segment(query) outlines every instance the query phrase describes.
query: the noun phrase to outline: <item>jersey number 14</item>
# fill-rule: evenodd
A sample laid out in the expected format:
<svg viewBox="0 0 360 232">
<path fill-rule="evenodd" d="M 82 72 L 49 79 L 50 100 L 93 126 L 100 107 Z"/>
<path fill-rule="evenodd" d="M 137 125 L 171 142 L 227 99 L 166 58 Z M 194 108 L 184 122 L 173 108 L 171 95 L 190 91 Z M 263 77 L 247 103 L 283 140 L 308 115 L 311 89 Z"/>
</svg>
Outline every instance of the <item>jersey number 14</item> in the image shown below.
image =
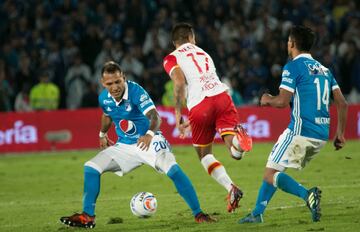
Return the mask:
<svg viewBox="0 0 360 232">
<path fill-rule="evenodd" d="M 328 80 L 326 79 L 324 79 L 324 87 L 322 90 L 321 87 L 320 80 L 317 76 L 317 78 L 315 78 L 314 82 L 316 86 L 317 94 L 317 110 L 321 110 L 321 103 L 322 105 L 323 103 L 328 111 L 329 100 L 329 96 L 330 94 Z"/>
</svg>

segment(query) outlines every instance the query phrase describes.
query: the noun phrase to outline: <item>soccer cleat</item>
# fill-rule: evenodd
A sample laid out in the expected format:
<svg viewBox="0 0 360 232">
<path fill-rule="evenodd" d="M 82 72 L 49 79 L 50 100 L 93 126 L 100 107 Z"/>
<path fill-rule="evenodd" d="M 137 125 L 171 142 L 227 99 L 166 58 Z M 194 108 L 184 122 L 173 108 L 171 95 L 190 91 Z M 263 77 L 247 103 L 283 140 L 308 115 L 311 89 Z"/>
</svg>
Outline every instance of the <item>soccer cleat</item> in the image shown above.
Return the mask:
<svg viewBox="0 0 360 232">
<path fill-rule="evenodd" d="M 209 215 L 207 214 L 203 214 L 205 213 L 202 212 L 198 213 L 195 217 L 195 221 L 198 223 L 208 222 L 207 223 L 217 222 L 217 220 Z"/>
<path fill-rule="evenodd" d="M 243 151 L 247 152 L 251 150 L 252 148 L 252 139 L 247 133 L 245 129 L 239 124 L 240 125 L 236 125 L 234 129 L 236 133 L 236 136 L 239 142 L 239 148 Z"/>
<path fill-rule="evenodd" d="M 243 192 L 236 186 L 232 184 L 232 188 L 228 194 L 227 197 L 227 211 L 230 212 L 230 213 L 235 211 L 235 209 L 239 207 L 239 202 L 240 200 L 243 196 Z"/>
<path fill-rule="evenodd" d="M 80 214 L 78 213 L 76 213 L 71 216 L 65 217 L 61 217 L 60 220 L 63 224 L 74 227 L 77 227 L 90 228 L 90 229 L 95 227 L 95 216 L 90 216 L 84 212 Z"/>
<path fill-rule="evenodd" d="M 312 216 L 312 220 L 315 222 L 320 221 L 321 213 L 320 204 L 321 194 L 321 190 L 317 187 L 312 187 L 308 192 L 309 194 L 306 202 L 307 204 L 307 206 L 311 212 Z"/>
<path fill-rule="evenodd" d="M 251 213 L 250 213 L 238 221 L 239 224 L 252 223 L 261 223 L 263 222 L 263 218 L 262 214 L 257 215 L 255 216 Z"/>
</svg>

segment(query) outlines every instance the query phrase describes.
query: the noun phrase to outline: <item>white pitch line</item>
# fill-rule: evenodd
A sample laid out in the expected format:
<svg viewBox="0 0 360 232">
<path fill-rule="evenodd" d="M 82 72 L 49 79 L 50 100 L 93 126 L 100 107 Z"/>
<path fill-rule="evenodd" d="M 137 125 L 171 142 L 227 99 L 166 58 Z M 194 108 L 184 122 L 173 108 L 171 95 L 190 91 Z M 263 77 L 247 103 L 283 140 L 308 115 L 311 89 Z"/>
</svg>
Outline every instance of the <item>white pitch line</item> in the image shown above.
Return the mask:
<svg viewBox="0 0 360 232">
<path fill-rule="evenodd" d="M 61 204 L 63 204 L 56 201 L 41 201 L 38 200 L 34 201 L 28 201 L 24 202 L 12 201 L 0 202 L 0 206 L 23 205 L 22 206 L 40 205 Z M 320 186 L 320 189 L 332 189 L 355 188 L 359 188 L 360 184 L 356 184 L 352 185 L 338 185 Z M 100 202 L 115 201 L 119 200 L 129 200 L 130 202 L 131 197 L 125 196 L 117 196 L 119 197 L 115 197 L 101 198 L 97 201 Z M 77 203 L 77 202 L 81 202 L 81 197 L 83 196 L 79 195 L 79 200 L 68 200 L 68 202 Z M 302 204 L 299 204 L 295 206 L 294 205 L 290 206 L 283 206 L 286 208 L 291 208 L 303 206 Z M 161 194 L 161 197 L 172 196 L 175 194 L 165 193 L 167 194 Z M 257 190 L 253 190 L 251 191 L 247 191 L 246 194 L 247 195 L 250 193 L 257 193 Z M 343 201 L 338 201 L 336 202 L 343 203 L 347 203 Z M 282 208 L 284 207 L 275 207 L 276 210 L 277 209 Z M 207 193 L 207 195 L 213 195 L 215 194 L 211 194 Z M 271 207 L 267 209 L 275 208 Z M 326 202 L 330 202 L 332 201 L 328 201 Z"/>
<path fill-rule="evenodd" d="M 350 204 L 359 203 L 360 201 L 360 200 L 346 201 L 339 200 L 337 201 L 332 201 L 322 202 L 321 205 L 331 205 L 346 204 Z M 296 204 L 294 205 L 280 206 L 276 206 L 267 208 L 267 210 L 271 210 L 286 209 L 297 208 L 306 206 L 303 204 Z M 251 210 L 250 208 L 249 210 Z"/>
<path fill-rule="evenodd" d="M 293 205 L 277 206 L 267 208 L 267 211 L 272 210 L 287 209 L 304 207 L 304 204 L 295 204 Z M 360 200 L 348 201 L 331 201 L 331 200 L 327 202 L 322 204 L 323 205 L 335 205 L 347 203 L 345 204 L 351 204 L 360 203 Z M 23 227 L 23 225 L 19 224 L 4 224 L 0 226 L 0 228 L 8 228 Z M 115 200 L 123 199 L 126 197 L 118 197 L 116 198 L 106 199 L 102 201 Z M 53 225 L 53 223 L 51 222 L 46 222 L 48 223 L 44 223 L 44 225 Z M 46 204 L 50 204 L 50 202 L 46 202 Z M 249 208 L 248 211 L 253 210 Z M 60 224 L 59 222 L 58 224 Z"/>
</svg>

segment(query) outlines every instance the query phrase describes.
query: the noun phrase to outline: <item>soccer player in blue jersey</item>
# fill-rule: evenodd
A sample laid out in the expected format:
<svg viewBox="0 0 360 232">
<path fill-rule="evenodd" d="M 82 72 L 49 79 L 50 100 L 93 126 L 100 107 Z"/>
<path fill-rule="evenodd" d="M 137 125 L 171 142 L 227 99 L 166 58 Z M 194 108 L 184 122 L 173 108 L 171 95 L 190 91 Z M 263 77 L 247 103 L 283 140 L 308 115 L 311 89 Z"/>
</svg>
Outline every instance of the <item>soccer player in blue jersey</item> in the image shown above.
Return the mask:
<svg viewBox="0 0 360 232">
<path fill-rule="evenodd" d="M 111 60 L 103 65 L 101 82 L 104 88 L 99 97 L 99 104 L 103 110 L 103 114 L 101 118 L 101 129 L 99 135 L 100 147 L 104 149 L 93 158 L 84 164 L 84 176 L 83 212 L 74 214 L 75 215 L 60 218 L 61 222 L 69 226 L 92 228 L 95 226 L 95 206 L 98 195 L 100 191 L 100 177 L 103 172 L 113 172 L 120 176 L 124 175 L 145 163 L 161 173 L 165 173 L 173 182 L 177 190 L 182 197 L 191 209 L 197 223 L 216 221 L 208 215 L 203 213 L 200 207 L 196 193 L 189 179 L 178 165 L 172 152 L 170 146 L 159 130 L 161 120 L 153 102 L 146 91 L 142 87 L 135 83 L 127 80 L 119 65 Z M 114 124 L 118 138 L 117 144 L 113 144 L 106 134 L 112 124 Z"/>
<path fill-rule="evenodd" d="M 337 128 L 334 143 L 336 150 L 341 149 L 345 144 L 344 132 L 345 130 L 347 110 L 347 104 L 341 91 L 336 81 L 330 71 L 316 60 L 310 55 L 310 50 L 314 42 L 315 36 L 314 32 L 309 28 L 301 26 L 294 26 L 290 31 L 287 44 L 288 53 L 291 59 L 284 67 L 283 69 L 279 95 L 273 96 L 267 94 L 263 94 L 260 101 L 260 106 L 270 106 L 280 108 L 284 108 L 290 105 L 291 109 L 291 121 L 272 149 L 267 162 L 262 184 L 259 191 L 255 207 L 252 212 L 240 220 L 239 223 L 258 223 L 263 222 L 263 214 L 267 205 L 278 188 L 286 192 L 294 195 L 304 200 L 312 215 L 312 220 L 316 222 L 320 220 L 320 202 L 321 192 L 319 188 L 315 187 L 308 189 L 303 186 L 284 172 L 288 168 L 302 169 L 320 150 L 325 144 L 329 136 L 329 128 L 330 118 L 329 111 L 330 95 L 332 92 L 338 115 Z"/>
</svg>

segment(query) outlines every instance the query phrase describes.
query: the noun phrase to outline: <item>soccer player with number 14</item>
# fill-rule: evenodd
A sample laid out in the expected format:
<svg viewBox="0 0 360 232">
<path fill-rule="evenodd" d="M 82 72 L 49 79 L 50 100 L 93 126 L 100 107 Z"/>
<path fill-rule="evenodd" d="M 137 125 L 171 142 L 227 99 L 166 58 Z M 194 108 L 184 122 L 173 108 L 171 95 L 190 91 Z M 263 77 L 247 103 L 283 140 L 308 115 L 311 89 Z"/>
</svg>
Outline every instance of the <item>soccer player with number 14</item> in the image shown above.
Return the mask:
<svg viewBox="0 0 360 232">
<path fill-rule="evenodd" d="M 262 184 L 259 191 L 258 196 L 254 210 L 249 214 L 240 220 L 239 223 L 259 223 L 263 222 L 263 214 L 267 205 L 278 188 L 286 192 L 299 197 L 305 201 L 311 213 L 313 222 L 319 221 L 321 216 L 320 209 L 321 190 L 317 187 L 309 189 L 305 188 L 295 180 L 284 172 L 288 168 L 302 169 L 320 150 L 325 144 L 329 136 L 329 129 L 330 119 L 329 110 L 330 94 L 332 92 L 338 115 L 337 129 L 334 141 L 334 145 L 337 150 L 342 148 L 345 144 L 344 134 L 345 130 L 347 110 L 347 104 L 341 91 L 335 79 L 329 70 L 311 56 L 310 50 L 314 42 L 315 36 L 314 32 L 309 28 L 301 26 L 294 26 L 290 31 L 287 44 L 288 54 L 291 59 L 284 67 L 283 69 L 279 95 L 275 96 L 267 94 L 263 94 L 260 101 L 261 106 L 270 106 L 280 108 L 284 108 L 290 105 L 292 110 L 290 124 L 280 136 L 277 142 L 274 146 L 269 156 Z"/>
</svg>

